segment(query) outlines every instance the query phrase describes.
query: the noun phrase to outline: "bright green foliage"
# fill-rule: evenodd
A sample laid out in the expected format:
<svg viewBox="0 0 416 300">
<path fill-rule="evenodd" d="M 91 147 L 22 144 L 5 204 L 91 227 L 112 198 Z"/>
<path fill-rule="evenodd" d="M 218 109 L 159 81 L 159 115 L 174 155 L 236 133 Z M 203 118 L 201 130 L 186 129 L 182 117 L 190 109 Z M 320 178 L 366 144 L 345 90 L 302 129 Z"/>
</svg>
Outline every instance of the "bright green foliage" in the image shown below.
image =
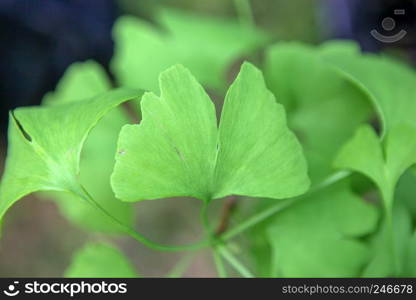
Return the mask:
<svg viewBox="0 0 416 300">
<path fill-rule="evenodd" d="M 163 9 L 156 14 L 155 18 L 161 28 L 156 27 L 134 17 L 126 16 L 119 19 L 115 25 L 114 34 L 116 45 L 115 55 L 112 65 L 113 69 L 122 85 L 135 88 L 141 88 L 153 91 L 158 91 L 157 79 L 160 72 L 175 64 L 180 63 L 189 68 L 199 81 L 208 87 L 216 89 L 225 89 L 227 70 L 231 64 L 244 55 L 261 46 L 268 40 L 267 36 L 261 30 L 241 26 L 238 21 L 195 15 L 172 9 Z"/>
<path fill-rule="evenodd" d="M 398 125 L 392 128 L 388 133 L 385 140 L 382 143 L 372 128 L 366 125 L 358 129 L 355 135 L 343 148 L 340 152 L 335 162 L 336 167 L 340 168 L 349 169 L 362 173 L 372 179 L 381 191 L 385 207 L 390 211 L 393 205 L 394 192 L 397 182 L 402 174 L 412 165 L 416 162 L 416 130 L 410 125 Z"/>
<path fill-rule="evenodd" d="M 412 277 L 415 278 L 416 276 L 416 232 L 413 232 L 413 234 L 406 250 L 407 254 L 407 255 L 404 268 L 404 276 L 408 277 Z"/>
<path fill-rule="evenodd" d="M 86 141 L 81 154 L 81 167 L 80 180 L 85 187 L 104 208 L 112 213 L 117 219 L 121 220 L 127 225 L 132 226 L 134 217 L 132 206 L 116 200 L 110 186 L 110 177 L 114 164 L 114 156 L 119 132 L 122 126 L 129 122 L 121 107 L 117 107 L 108 113 L 97 125 L 92 131 Z M 102 67 L 94 62 L 90 61 L 83 63 L 76 63 L 70 66 L 60 81 L 55 91 L 46 95 L 44 102 L 50 105 L 60 104 L 80 100 L 84 100 L 110 90 L 111 85 Z M 53 198 L 58 200 L 62 213 L 75 223 L 88 229 L 110 232 L 118 232 L 120 228 L 116 226 L 90 205 L 74 196 L 66 193 L 54 193 Z"/>
<path fill-rule="evenodd" d="M 65 277 L 78 278 L 92 278 L 96 277 L 101 278 L 131 278 L 138 277 L 137 273 L 130 262 L 119 249 L 107 244 L 99 243 L 89 243 L 75 253 L 71 264 L 65 272 Z"/>
<path fill-rule="evenodd" d="M 408 210 L 415 219 L 416 217 L 416 189 L 413 188 L 416 186 L 416 175 L 413 169 L 409 169 L 400 179 L 397 186 L 395 196 Z"/>
<path fill-rule="evenodd" d="M 331 42 L 317 48 L 296 43 L 279 43 L 265 50 L 265 81 L 260 70 L 248 63 L 243 64 L 238 75 L 226 94 L 220 120 L 213 103 L 202 85 L 215 92 L 224 91 L 235 63 L 263 45 L 269 38 L 258 29 L 246 27 L 235 21 L 193 15 L 175 10 L 161 10 L 155 16 L 156 26 L 134 17 L 122 17 L 115 26 L 116 54 L 111 65 L 119 85 L 149 90 L 136 105 L 143 117 L 140 124 L 126 125 L 129 121 L 120 103 L 142 97 L 141 91 L 126 89 L 111 90 L 111 84 L 101 67 L 94 62 L 78 63 L 70 67 L 54 92 L 47 94 L 42 107 L 16 109 L 10 116 L 8 156 L 4 175 L 0 184 L 0 225 L 6 210 L 22 197 L 37 191 L 51 191 L 65 217 L 83 228 L 111 233 L 122 231 L 136 240 L 154 249 L 171 251 L 197 249 L 206 246 L 212 247 L 218 272 L 222 276 L 234 270 L 245 276 L 252 277 L 253 266 L 239 262 L 246 246 L 251 250 L 245 262 L 255 262 L 256 276 L 348 277 L 353 276 L 416 276 L 415 192 L 416 174 L 410 167 L 416 163 L 416 77 L 413 70 L 389 58 L 361 53 L 355 43 Z M 205 202 L 201 215 L 207 234 L 200 243 L 176 247 L 157 244 L 135 231 L 131 202 L 177 196 L 195 197 Z M 138 277 L 134 267 L 118 249 L 106 244 L 92 243 L 78 251 L 65 275 L 69 277 Z M 207 205 L 212 200 L 230 195 L 265 198 L 258 201 L 237 201 L 238 211 L 230 210 L 229 219 L 219 220 L 231 225 L 222 233 L 214 232 L 216 220 L 208 218 Z M 247 231 L 246 244 L 230 243 L 230 239 Z M 347 172 L 334 173 L 338 169 L 354 171 L 366 175 L 360 176 Z M 308 193 L 301 196 L 309 188 L 309 176 L 314 185 Z M 180 262 L 171 274 L 183 268 Z M 373 182 L 380 193 L 376 194 Z M 297 197 L 283 201 L 274 200 Z"/>
<path fill-rule="evenodd" d="M 376 109 L 383 126 L 383 136 L 391 128 L 398 124 L 407 123 L 412 125 L 416 125 L 416 101 L 414 101 L 416 94 L 415 88 L 416 84 L 416 76 L 414 71 L 398 62 L 388 58 L 370 54 L 362 55 L 355 44 L 343 43 L 331 43 L 323 47 L 322 54 L 325 59 L 339 68 L 339 70 L 348 74 L 366 88 L 372 97 Z"/>
<path fill-rule="evenodd" d="M 227 93 L 219 127 L 217 131 L 214 105 L 205 92 L 188 70 L 181 66 L 175 66 L 162 73 L 160 77 L 161 97 L 151 93 L 144 94 L 141 104 L 143 119 L 140 125 L 125 125 L 120 134 L 115 170 L 112 177 L 112 186 L 118 198 L 127 201 L 134 201 L 179 196 L 191 196 L 207 201 L 233 194 L 256 197 L 287 198 L 302 194 L 308 187 L 309 183 L 306 171 L 306 165 L 299 143 L 287 127 L 283 108 L 266 88 L 261 72 L 248 62 L 242 65 L 240 73 Z"/>
<path fill-rule="evenodd" d="M 346 75 L 336 70 L 329 64 L 324 62 L 318 49 L 297 43 L 280 43 L 268 49 L 266 54 L 265 75 L 267 83 L 272 91 L 288 110 L 290 127 L 297 133 L 304 148 L 306 157 L 308 161 L 310 175 L 314 183 L 318 183 L 328 176 L 333 172 L 332 162 L 341 145 L 353 135 L 355 128 L 370 118 L 371 109 L 371 101 L 368 93 Z"/>
<path fill-rule="evenodd" d="M 92 98 L 98 94 L 111 90 L 111 84 L 103 68 L 97 63 L 93 61 L 88 61 L 82 63 L 78 62 L 69 66 L 57 85 L 54 91 L 47 93 L 43 99 L 43 104 L 52 105 L 59 104 Z"/>
<path fill-rule="evenodd" d="M 119 89 L 99 95 L 89 100 L 45 107 L 19 108 L 10 116 L 9 137 L 9 148 L 5 171 L 0 185 L 0 220 L 8 208 L 21 198 L 36 191 L 59 191 L 71 193 L 85 198 L 85 194 L 79 182 L 79 166 L 81 150 L 89 132 L 106 113 L 121 103 L 138 97 L 142 92 L 124 89 Z"/>
<path fill-rule="evenodd" d="M 267 226 L 268 237 L 272 246 L 271 276 L 300 277 L 345 277 L 358 276 L 370 257 L 370 252 L 367 246 L 358 239 L 374 231 L 377 224 L 378 215 L 375 207 L 366 203 L 358 196 L 349 191 L 348 182 L 344 181 L 329 187 L 307 197 L 280 214 Z"/>
<path fill-rule="evenodd" d="M 347 43 L 330 43 L 321 49 L 322 56 L 356 81 L 368 91 L 383 127 L 380 138 L 370 126 L 362 126 L 355 135 L 342 149 L 335 162 L 335 166 L 360 172 L 370 178 L 378 187 L 386 212 L 385 218 L 381 227 L 372 242 L 373 254 L 372 260 L 364 272 L 363 276 L 405 276 L 415 271 L 408 270 L 409 242 L 412 231 L 408 212 L 401 206 L 393 210 L 394 201 L 403 203 L 410 196 L 412 200 L 407 200 L 407 209 L 413 207 L 410 203 L 414 201 L 409 183 L 400 186 L 399 193 L 395 194 L 396 186 L 401 176 L 410 167 L 416 163 L 416 106 L 414 101 L 416 94 L 414 89 L 416 81 L 415 73 L 403 65 L 388 58 L 379 57 L 375 55 L 362 55 L 355 45 Z"/>
<path fill-rule="evenodd" d="M 346 43 L 332 43 L 322 48 L 322 56 L 364 87 L 370 95 L 383 128 L 380 139 L 371 127 L 367 126 L 361 127 L 353 138 L 344 146 L 334 164 L 339 168 L 350 169 L 362 173 L 371 179 L 378 186 L 385 209 L 385 223 L 374 240 L 375 253 L 371 263 L 365 272 L 364 276 L 398 276 L 414 272 L 407 270 L 403 271 L 405 258 L 412 229 L 409 225 L 402 225 L 409 211 L 405 211 L 397 216 L 397 212 L 393 210 L 394 202 L 402 200 L 409 191 L 402 186 L 400 192 L 395 196 L 396 186 L 401 176 L 409 168 L 416 163 L 416 114 L 415 93 L 416 76 L 413 70 L 391 59 L 370 55 L 361 55 L 356 46 Z M 407 207 L 411 207 L 408 200 Z"/>
<path fill-rule="evenodd" d="M 365 277 L 389 277 L 406 276 L 407 273 L 415 272 L 414 265 L 409 265 L 410 246 L 412 231 L 411 219 L 408 211 L 402 205 L 396 205 L 393 214 L 393 232 L 394 230 L 393 246 L 390 234 L 388 221 L 384 220 L 375 236 L 372 238 L 371 245 L 372 258 L 368 265 L 364 270 L 362 275 Z M 391 250 L 391 245 L 395 248 L 392 256 Z"/>
</svg>

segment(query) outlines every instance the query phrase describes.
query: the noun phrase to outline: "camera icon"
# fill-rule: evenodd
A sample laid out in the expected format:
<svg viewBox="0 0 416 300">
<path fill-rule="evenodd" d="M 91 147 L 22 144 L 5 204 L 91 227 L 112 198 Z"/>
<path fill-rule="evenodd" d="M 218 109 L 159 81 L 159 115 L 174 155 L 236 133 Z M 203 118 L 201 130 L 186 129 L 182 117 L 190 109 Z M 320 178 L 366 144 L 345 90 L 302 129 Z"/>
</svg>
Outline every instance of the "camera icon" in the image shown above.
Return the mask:
<svg viewBox="0 0 416 300">
<path fill-rule="evenodd" d="M 17 296 L 20 292 L 16 287 L 19 283 L 18 281 L 14 281 L 13 284 L 10 284 L 7 289 L 3 291 L 6 296 L 12 297 Z"/>
<path fill-rule="evenodd" d="M 374 38 L 381 42 L 386 43 L 394 43 L 399 41 L 405 37 L 407 33 L 407 31 L 402 29 L 398 32 L 396 34 L 390 35 L 385 35 L 377 31 L 377 29 L 373 29 L 370 33 Z M 393 31 L 396 27 L 396 23 L 395 19 L 390 17 L 385 17 L 382 21 L 381 25 L 384 30 L 388 32 Z M 394 10 L 394 15 L 405 15 L 405 10 L 403 9 L 398 9 Z"/>
</svg>

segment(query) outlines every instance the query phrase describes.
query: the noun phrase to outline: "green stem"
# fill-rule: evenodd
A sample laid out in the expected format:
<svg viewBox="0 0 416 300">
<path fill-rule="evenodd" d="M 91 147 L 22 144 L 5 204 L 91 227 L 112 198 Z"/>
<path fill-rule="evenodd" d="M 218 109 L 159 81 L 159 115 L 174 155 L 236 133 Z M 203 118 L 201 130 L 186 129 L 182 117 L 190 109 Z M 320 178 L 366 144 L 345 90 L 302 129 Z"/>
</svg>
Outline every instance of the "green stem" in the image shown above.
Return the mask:
<svg viewBox="0 0 416 300">
<path fill-rule="evenodd" d="M 240 234 L 250 228 L 264 221 L 279 212 L 285 209 L 290 206 L 297 201 L 325 188 L 345 178 L 351 174 L 351 172 L 341 171 L 330 176 L 325 180 L 321 183 L 310 189 L 308 193 L 298 197 L 286 200 L 280 201 L 274 205 L 271 206 L 256 214 L 249 218 L 245 221 L 221 235 L 221 240 L 226 241 Z"/>
<path fill-rule="evenodd" d="M 288 207 L 294 203 L 298 199 L 294 198 L 293 199 L 282 201 L 254 215 L 238 225 L 221 235 L 221 240 L 226 241 L 231 239 L 245 231 L 250 228 L 258 224 L 272 216 L 278 212 Z"/>
<path fill-rule="evenodd" d="M 217 248 L 213 247 L 212 252 L 214 261 L 219 278 L 225 278 L 227 277 L 227 273 L 222 259 L 219 253 Z"/>
<path fill-rule="evenodd" d="M 179 261 L 171 270 L 166 276 L 168 278 L 179 278 L 183 276 L 184 272 L 188 269 L 192 262 L 194 258 L 194 254 L 189 254 L 191 255 L 187 255 L 181 258 Z"/>
<path fill-rule="evenodd" d="M 82 192 L 80 194 L 74 193 L 82 197 L 96 209 L 111 220 L 115 224 L 119 226 L 125 233 L 134 239 L 148 247 L 160 251 L 189 251 L 196 250 L 209 245 L 209 241 L 204 240 L 200 242 L 194 244 L 181 246 L 170 246 L 159 244 L 150 240 L 123 223 L 111 214 L 96 201 L 94 199 L 82 185 L 81 188 Z"/>
<path fill-rule="evenodd" d="M 207 200 L 205 203 L 204 201 L 201 211 L 201 220 L 204 227 L 206 233 L 210 238 L 210 240 L 212 235 L 211 226 L 210 228 L 208 213 L 209 203 Z"/>
<path fill-rule="evenodd" d="M 201 210 L 201 220 L 204 226 L 206 233 L 209 237 L 210 245 L 212 249 L 212 253 L 214 261 L 215 266 L 219 277 L 221 278 L 225 278 L 227 277 L 227 273 L 223 262 L 221 257 L 219 253 L 219 249 L 217 245 L 219 241 L 212 230 L 210 225 L 209 223 L 208 210 L 210 201 L 205 201 Z"/>
<path fill-rule="evenodd" d="M 386 222 L 387 230 L 388 242 L 390 246 L 390 252 L 392 259 L 393 272 L 395 276 L 399 276 L 399 264 L 398 259 L 396 255 L 395 242 L 393 218 L 393 211 L 394 191 L 394 187 L 395 186 L 391 187 L 387 184 L 382 192 Z"/>
<path fill-rule="evenodd" d="M 308 194 L 316 192 L 321 190 L 327 187 L 344 179 L 352 174 L 352 172 L 343 170 L 344 171 L 340 171 L 333 174 L 328 177 L 320 183 L 314 187 L 312 187 Z"/>
<path fill-rule="evenodd" d="M 255 276 L 236 258 L 235 257 L 225 246 L 219 245 L 218 248 L 219 253 L 223 256 L 225 260 L 227 260 L 230 265 L 233 266 L 236 271 L 240 273 L 243 277 L 248 278 L 252 278 Z"/>
<path fill-rule="evenodd" d="M 251 28 L 255 28 L 255 24 L 253 15 L 251 7 L 250 0 L 234 0 L 234 4 L 237 11 L 237 13 L 240 19 L 241 24 L 242 24 Z"/>
</svg>

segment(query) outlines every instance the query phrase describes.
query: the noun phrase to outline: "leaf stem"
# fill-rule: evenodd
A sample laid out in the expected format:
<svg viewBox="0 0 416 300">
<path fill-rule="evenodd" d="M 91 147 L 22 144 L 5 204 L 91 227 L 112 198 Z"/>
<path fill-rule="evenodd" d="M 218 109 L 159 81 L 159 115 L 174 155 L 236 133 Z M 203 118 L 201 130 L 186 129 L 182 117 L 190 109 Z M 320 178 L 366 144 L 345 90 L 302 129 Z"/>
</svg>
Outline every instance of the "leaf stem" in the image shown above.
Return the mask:
<svg viewBox="0 0 416 300">
<path fill-rule="evenodd" d="M 207 201 L 208 202 L 204 202 L 201 211 L 201 221 L 205 230 L 207 236 L 208 236 L 211 242 L 212 239 L 212 233 L 211 226 L 210 226 L 208 214 L 209 202 Z"/>
<path fill-rule="evenodd" d="M 218 275 L 219 278 L 225 278 L 227 277 L 227 273 L 222 259 L 216 247 L 213 247 L 212 250 L 213 257 L 215 265 Z"/>
<path fill-rule="evenodd" d="M 250 1 L 251 0 L 234 0 L 234 4 L 238 14 L 241 24 L 251 28 L 255 28 L 255 24 L 251 6 Z"/>
<path fill-rule="evenodd" d="M 236 208 L 237 204 L 237 196 L 230 196 L 230 197 L 226 199 L 223 207 L 222 210 L 220 221 L 215 231 L 215 235 L 218 236 L 225 232 L 228 228 L 230 220 L 231 217 Z"/>
<path fill-rule="evenodd" d="M 280 211 L 283 210 L 291 205 L 297 200 L 295 197 L 291 199 L 282 201 L 252 216 L 243 222 L 221 235 L 221 240 L 226 241 L 231 239 L 252 227 L 267 219 L 275 214 Z"/>
<path fill-rule="evenodd" d="M 254 276 L 235 256 L 224 246 L 222 245 L 218 245 L 220 246 L 217 246 L 219 252 L 230 265 L 234 267 L 234 269 L 240 273 L 243 277 L 248 278 L 253 278 Z"/>
<path fill-rule="evenodd" d="M 108 218 L 115 224 L 119 226 L 125 233 L 134 239 L 146 246 L 155 250 L 162 251 L 189 251 L 196 250 L 209 245 L 209 241 L 205 240 L 193 244 L 181 246 L 173 246 L 163 245 L 152 241 L 147 238 L 128 226 L 123 223 L 112 215 L 93 198 L 85 188 L 81 185 L 82 194 L 74 193 L 83 198 L 95 208 Z"/>
<path fill-rule="evenodd" d="M 330 176 L 319 184 L 309 190 L 309 192 L 305 194 L 298 197 L 293 198 L 286 200 L 282 200 L 275 204 L 252 216 L 245 221 L 221 235 L 221 240 L 226 241 L 240 234 L 250 228 L 264 221 L 279 212 L 285 209 L 290 206 L 294 203 L 301 199 L 325 188 L 349 176 L 351 172 L 344 171 L 340 171 Z"/>
<path fill-rule="evenodd" d="M 166 276 L 168 278 L 178 278 L 182 277 L 184 272 L 188 269 L 192 262 L 195 256 L 194 254 L 191 254 L 187 255 L 183 256 L 185 257 L 180 258 L 179 262 L 176 263 L 171 270 Z"/>
<path fill-rule="evenodd" d="M 387 186 L 381 191 L 384 204 L 384 208 L 386 221 L 387 231 L 388 242 L 390 246 L 390 253 L 392 260 L 393 272 L 395 276 L 399 276 L 399 264 L 398 259 L 396 253 L 395 240 L 394 227 L 393 212 L 394 190 L 394 186 L 385 185 Z"/>
</svg>

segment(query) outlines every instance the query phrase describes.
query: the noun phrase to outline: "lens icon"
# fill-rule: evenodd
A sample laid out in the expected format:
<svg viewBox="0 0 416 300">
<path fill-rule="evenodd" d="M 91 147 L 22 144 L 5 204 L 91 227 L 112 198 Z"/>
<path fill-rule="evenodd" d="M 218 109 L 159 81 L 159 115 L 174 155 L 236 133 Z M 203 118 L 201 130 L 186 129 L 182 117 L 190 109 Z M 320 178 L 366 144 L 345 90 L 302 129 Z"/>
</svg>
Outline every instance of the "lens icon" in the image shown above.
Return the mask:
<svg viewBox="0 0 416 300">
<path fill-rule="evenodd" d="M 404 38 L 404 35 L 405 37 L 407 33 L 408 32 L 402 29 L 397 33 L 392 35 L 385 35 L 377 31 L 377 29 L 373 29 L 370 33 L 374 38 L 381 42 L 386 43 L 394 43 L 399 41 Z M 382 20 L 381 25 L 381 27 L 387 32 L 393 31 L 396 27 L 396 22 L 394 18 L 390 17 L 386 17 Z M 399 9 L 394 10 L 394 15 L 403 15 L 405 14 L 405 10 Z"/>
<path fill-rule="evenodd" d="M 17 286 L 19 282 L 17 281 L 13 282 L 15 283 L 9 285 L 7 289 L 3 291 L 5 295 L 10 296 L 8 297 L 13 297 L 19 294 L 20 292 L 21 291 L 17 290 L 17 289 L 16 285 Z"/>
</svg>

